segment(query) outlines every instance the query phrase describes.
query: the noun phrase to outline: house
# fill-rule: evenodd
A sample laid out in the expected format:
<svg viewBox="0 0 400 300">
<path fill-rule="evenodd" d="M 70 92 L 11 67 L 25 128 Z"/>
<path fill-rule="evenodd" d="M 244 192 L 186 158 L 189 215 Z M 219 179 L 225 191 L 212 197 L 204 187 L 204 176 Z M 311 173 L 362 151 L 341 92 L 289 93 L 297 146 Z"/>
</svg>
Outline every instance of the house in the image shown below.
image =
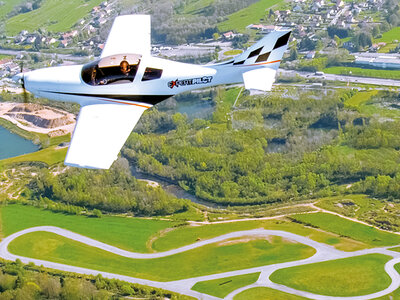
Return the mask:
<svg viewBox="0 0 400 300">
<path fill-rule="evenodd" d="M 223 34 L 224 38 L 226 39 L 230 39 L 234 38 L 235 34 L 231 31 L 224 33 Z"/>
</svg>

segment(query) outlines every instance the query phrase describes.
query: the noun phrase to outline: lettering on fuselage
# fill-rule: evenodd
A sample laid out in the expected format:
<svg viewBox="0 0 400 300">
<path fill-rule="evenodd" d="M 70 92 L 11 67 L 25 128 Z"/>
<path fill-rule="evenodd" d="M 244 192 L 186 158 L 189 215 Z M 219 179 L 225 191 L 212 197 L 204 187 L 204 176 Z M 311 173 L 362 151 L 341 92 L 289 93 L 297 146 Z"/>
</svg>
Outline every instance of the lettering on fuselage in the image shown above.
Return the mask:
<svg viewBox="0 0 400 300">
<path fill-rule="evenodd" d="M 170 87 L 170 88 L 183 86 L 201 84 L 206 84 L 211 82 L 213 78 L 212 76 L 204 76 L 199 78 L 185 79 L 181 80 L 175 79 L 177 80 L 168 82 L 168 87 Z"/>
</svg>

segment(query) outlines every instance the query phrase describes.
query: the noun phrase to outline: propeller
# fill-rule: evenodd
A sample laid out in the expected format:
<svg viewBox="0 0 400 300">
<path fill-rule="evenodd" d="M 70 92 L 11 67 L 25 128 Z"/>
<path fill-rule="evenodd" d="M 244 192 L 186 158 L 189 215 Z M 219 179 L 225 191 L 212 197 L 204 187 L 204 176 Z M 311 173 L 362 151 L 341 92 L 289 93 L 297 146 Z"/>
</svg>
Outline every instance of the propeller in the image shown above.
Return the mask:
<svg viewBox="0 0 400 300">
<path fill-rule="evenodd" d="M 15 82 L 19 82 L 21 85 L 22 90 L 23 88 L 23 95 L 25 105 L 27 103 L 28 103 L 29 98 L 28 93 L 25 87 L 25 76 L 23 72 L 23 62 L 21 62 L 20 65 L 20 73 L 14 76 L 13 79 Z"/>
</svg>

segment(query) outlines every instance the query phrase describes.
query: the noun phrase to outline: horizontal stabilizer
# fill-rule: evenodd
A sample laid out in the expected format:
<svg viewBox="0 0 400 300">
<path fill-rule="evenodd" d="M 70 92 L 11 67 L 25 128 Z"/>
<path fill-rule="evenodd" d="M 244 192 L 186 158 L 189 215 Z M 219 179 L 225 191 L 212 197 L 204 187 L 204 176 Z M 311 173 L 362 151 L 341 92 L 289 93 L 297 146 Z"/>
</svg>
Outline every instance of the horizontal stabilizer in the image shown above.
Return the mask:
<svg viewBox="0 0 400 300">
<path fill-rule="evenodd" d="M 265 91 L 270 91 L 274 82 L 275 82 L 276 70 L 268 68 L 261 68 L 253 70 L 243 73 L 243 79 L 245 86 L 246 89 L 253 89 Z"/>
</svg>

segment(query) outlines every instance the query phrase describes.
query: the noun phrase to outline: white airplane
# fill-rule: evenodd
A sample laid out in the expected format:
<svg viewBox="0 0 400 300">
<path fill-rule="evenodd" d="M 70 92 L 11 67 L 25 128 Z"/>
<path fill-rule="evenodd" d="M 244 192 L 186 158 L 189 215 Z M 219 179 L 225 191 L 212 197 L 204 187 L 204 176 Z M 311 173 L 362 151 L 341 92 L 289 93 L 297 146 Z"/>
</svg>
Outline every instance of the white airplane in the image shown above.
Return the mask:
<svg viewBox="0 0 400 300">
<path fill-rule="evenodd" d="M 17 79 L 21 80 L 23 87 L 38 97 L 42 97 L 54 100 L 76 102 L 82 105 L 65 161 L 66 165 L 85 168 L 108 169 L 117 157 L 120 150 L 144 111 L 156 104 L 176 94 L 195 89 L 224 84 L 244 83 L 246 89 L 270 90 L 282 57 L 288 46 L 290 31 L 276 31 L 272 32 L 230 61 L 212 65 L 196 65 L 171 61 L 151 56 L 150 15 L 124 15 L 115 19 L 104 48 L 99 59 L 84 65 L 64 66 L 41 69 L 17 75 Z"/>
</svg>

